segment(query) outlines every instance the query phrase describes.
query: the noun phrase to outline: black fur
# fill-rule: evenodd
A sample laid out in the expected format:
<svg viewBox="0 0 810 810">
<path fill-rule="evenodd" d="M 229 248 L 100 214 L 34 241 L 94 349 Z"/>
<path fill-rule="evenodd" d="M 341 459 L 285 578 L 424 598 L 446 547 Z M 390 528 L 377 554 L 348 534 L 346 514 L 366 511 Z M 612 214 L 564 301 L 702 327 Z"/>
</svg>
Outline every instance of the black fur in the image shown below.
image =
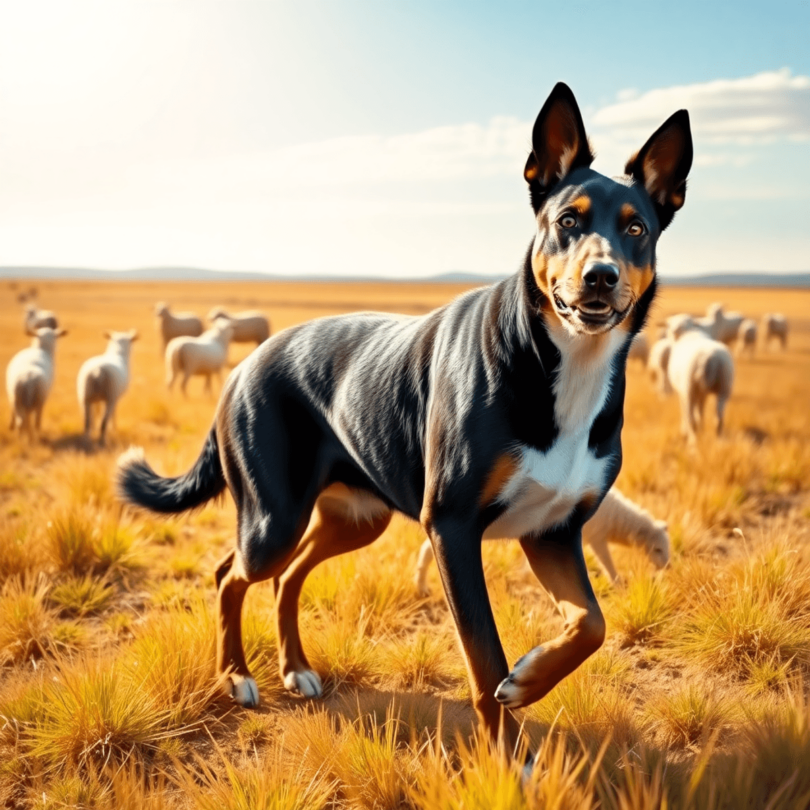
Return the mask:
<svg viewBox="0 0 810 810">
<path fill-rule="evenodd" d="M 183 475 L 173 478 L 159 477 L 143 459 L 134 459 L 119 467 L 117 482 L 118 493 L 122 499 L 159 513 L 170 514 L 184 512 L 201 506 L 224 491 L 226 484 L 219 457 L 216 432 L 212 429 L 208 435 L 201 454 L 191 469 Z"/>
</svg>

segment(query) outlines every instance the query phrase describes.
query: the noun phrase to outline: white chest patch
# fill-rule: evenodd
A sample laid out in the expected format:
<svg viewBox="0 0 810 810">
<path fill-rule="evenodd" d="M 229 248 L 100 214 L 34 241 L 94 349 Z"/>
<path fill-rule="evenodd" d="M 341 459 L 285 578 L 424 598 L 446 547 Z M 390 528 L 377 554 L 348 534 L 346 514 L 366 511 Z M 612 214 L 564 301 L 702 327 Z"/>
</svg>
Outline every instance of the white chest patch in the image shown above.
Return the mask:
<svg viewBox="0 0 810 810">
<path fill-rule="evenodd" d="M 598 459 L 588 447 L 588 437 L 594 420 L 604 406 L 608 398 L 613 357 L 627 336 L 624 332 L 613 331 L 604 336 L 604 344 L 596 351 L 585 343 L 586 353 L 575 343 L 594 339 L 588 336 L 570 339 L 565 335 L 551 335 L 563 355 L 553 387 L 555 395 L 555 417 L 559 432 L 553 445 L 545 453 L 524 445 L 518 448 L 519 467 L 499 493 L 498 500 L 507 506 L 505 512 L 486 529 L 484 536 L 488 538 L 518 537 L 551 528 L 565 522 L 576 505 L 589 494 L 597 495 L 604 486 L 608 458 Z"/>
</svg>

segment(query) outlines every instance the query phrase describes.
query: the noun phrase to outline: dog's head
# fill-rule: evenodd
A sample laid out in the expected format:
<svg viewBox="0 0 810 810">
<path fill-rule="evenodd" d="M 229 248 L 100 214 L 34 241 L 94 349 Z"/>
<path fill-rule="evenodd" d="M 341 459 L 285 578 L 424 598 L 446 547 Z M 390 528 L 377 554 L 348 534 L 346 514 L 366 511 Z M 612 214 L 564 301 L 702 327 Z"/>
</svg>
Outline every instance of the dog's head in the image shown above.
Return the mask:
<svg viewBox="0 0 810 810">
<path fill-rule="evenodd" d="M 534 279 L 545 297 L 544 310 L 574 334 L 599 334 L 629 321 L 629 315 L 655 279 L 655 248 L 658 237 L 684 203 L 687 177 L 693 154 L 688 112 L 682 109 L 670 117 L 626 164 L 624 177 L 610 179 L 590 169 L 593 157 L 576 100 L 567 85 L 558 83 L 543 106 L 533 127 L 532 150 L 524 170 L 538 227 L 530 257 Z"/>
</svg>

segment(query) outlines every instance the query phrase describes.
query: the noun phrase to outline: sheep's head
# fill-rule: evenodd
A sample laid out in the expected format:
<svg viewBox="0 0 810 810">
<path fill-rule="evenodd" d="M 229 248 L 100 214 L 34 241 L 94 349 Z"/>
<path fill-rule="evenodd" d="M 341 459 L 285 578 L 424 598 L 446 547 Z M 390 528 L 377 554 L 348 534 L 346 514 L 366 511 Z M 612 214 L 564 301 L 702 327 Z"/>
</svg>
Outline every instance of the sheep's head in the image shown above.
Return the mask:
<svg viewBox="0 0 810 810">
<path fill-rule="evenodd" d="M 662 520 L 654 521 L 652 529 L 647 533 L 644 539 L 645 550 L 648 557 L 658 569 L 662 569 L 669 563 L 670 557 L 670 540 L 668 532 L 668 526 L 666 522 Z"/>
<path fill-rule="evenodd" d="M 132 342 L 138 339 L 138 332 L 134 329 L 127 331 L 116 331 L 108 330 L 103 333 L 105 338 L 109 341 L 108 345 L 108 349 L 115 349 L 122 354 L 129 355 Z"/>
<path fill-rule="evenodd" d="M 230 320 L 230 317 L 224 308 L 220 307 L 215 307 L 208 313 L 207 318 L 209 322 L 213 323 L 219 318 L 224 318 Z"/>
<path fill-rule="evenodd" d="M 157 317 L 163 317 L 168 314 L 168 305 L 164 302 L 160 302 L 155 305 L 155 313 Z"/>
<path fill-rule="evenodd" d="M 233 336 L 233 322 L 228 316 L 220 316 L 214 319 L 212 329 L 220 334 L 225 343 L 229 343 Z"/>
<path fill-rule="evenodd" d="M 65 328 L 53 329 L 50 327 L 42 327 L 33 331 L 34 339 L 32 345 L 41 349 L 49 353 L 53 353 L 55 346 L 56 339 L 69 334 Z"/>
</svg>

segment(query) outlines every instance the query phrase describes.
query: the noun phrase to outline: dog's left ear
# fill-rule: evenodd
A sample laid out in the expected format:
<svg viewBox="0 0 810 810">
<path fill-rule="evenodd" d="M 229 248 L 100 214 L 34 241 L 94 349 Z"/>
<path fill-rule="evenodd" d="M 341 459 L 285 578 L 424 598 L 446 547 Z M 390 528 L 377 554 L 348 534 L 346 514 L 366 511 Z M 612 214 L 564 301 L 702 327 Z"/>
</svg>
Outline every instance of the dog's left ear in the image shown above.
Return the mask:
<svg viewBox="0 0 810 810">
<path fill-rule="evenodd" d="M 624 170 L 646 189 L 656 210 L 662 231 L 669 225 L 675 214 L 684 204 L 686 191 L 686 181 L 693 159 L 693 148 L 688 111 L 680 109 L 662 124 L 637 154 L 628 161 Z"/>
<path fill-rule="evenodd" d="M 573 93 L 567 85 L 560 82 L 553 89 L 537 117 L 532 134 L 532 152 L 529 156 L 524 171 L 524 176 L 529 185 L 532 204 L 536 214 L 547 195 L 558 182 L 576 168 L 590 166 L 594 158 L 589 146 L 581 115 Z"/>
</svg>

